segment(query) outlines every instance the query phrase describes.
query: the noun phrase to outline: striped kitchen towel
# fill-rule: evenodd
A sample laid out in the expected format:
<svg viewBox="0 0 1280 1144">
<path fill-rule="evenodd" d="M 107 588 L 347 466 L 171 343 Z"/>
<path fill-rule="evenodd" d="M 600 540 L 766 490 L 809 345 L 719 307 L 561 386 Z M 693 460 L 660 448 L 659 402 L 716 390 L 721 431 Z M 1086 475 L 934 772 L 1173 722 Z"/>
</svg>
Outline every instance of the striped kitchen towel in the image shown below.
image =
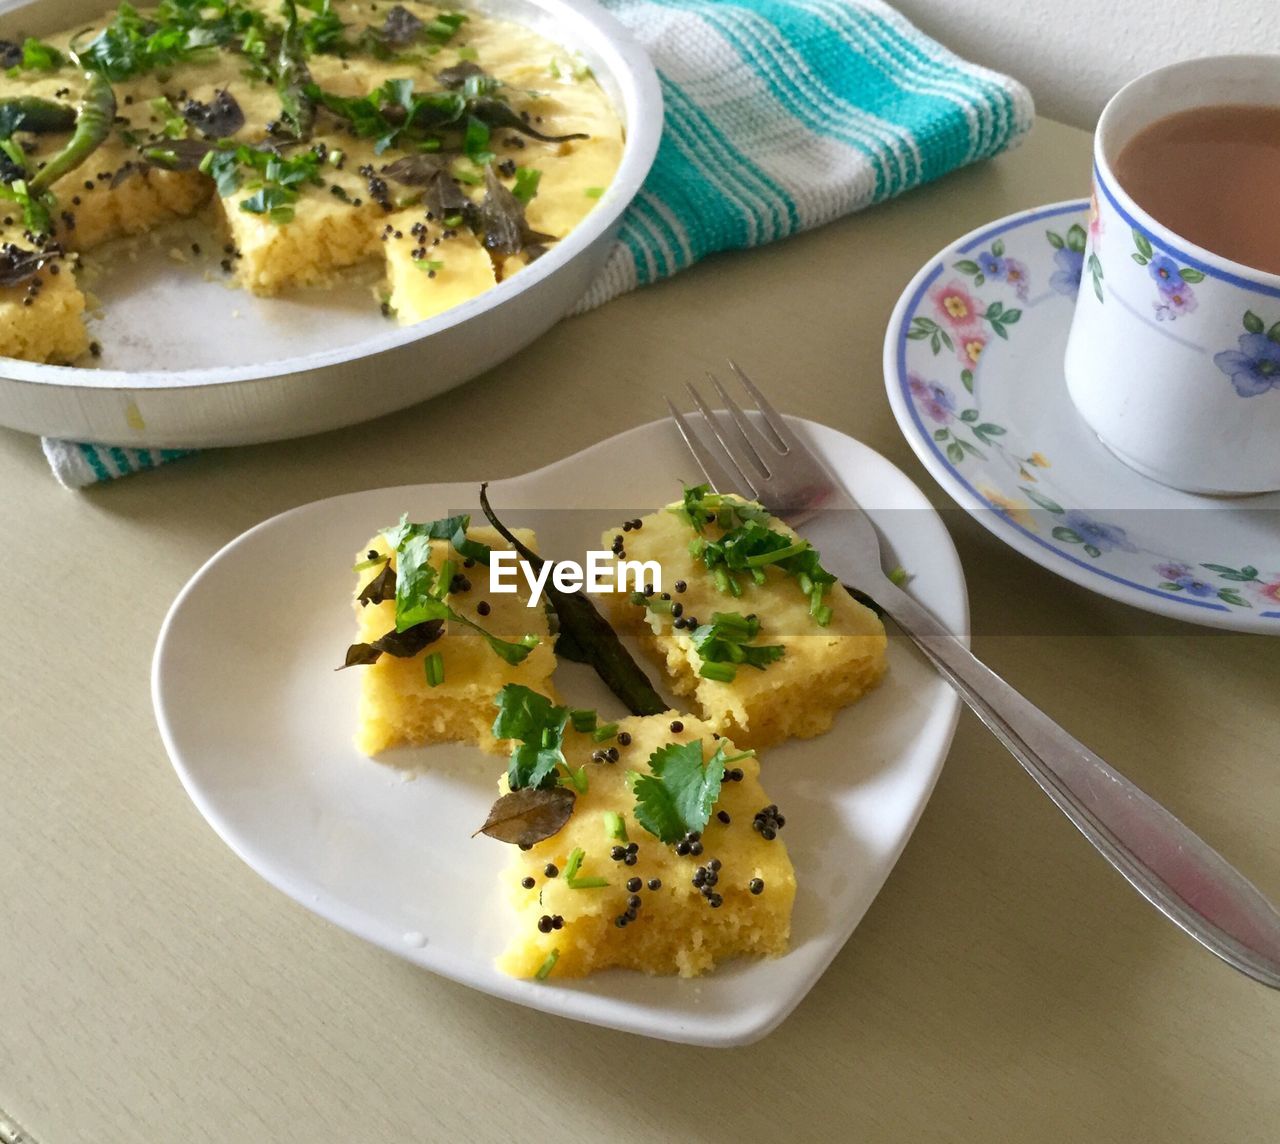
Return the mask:
<svg viewBox="0 0 1280 1144">
<path fill-rule="evenodd" d="M 625 219 L 604 271 L 576 309 L 585 311 L 631 289 L 668 277 L 713 252 L 756 246 L 835 219 L 1004 149 L 1029 128 L 1034 114 L 1030 95 L 1019 82 L 959 59 L 879 0 L 602 0 L 648 51 L 658 70 L 666 103 L 664 132 L 654 168 Z M 45 440 L 44 448 L 58 480 L 71 488 L 146 469 L 183 454 L 178 451 L 136 450 Z"/>
</svg>

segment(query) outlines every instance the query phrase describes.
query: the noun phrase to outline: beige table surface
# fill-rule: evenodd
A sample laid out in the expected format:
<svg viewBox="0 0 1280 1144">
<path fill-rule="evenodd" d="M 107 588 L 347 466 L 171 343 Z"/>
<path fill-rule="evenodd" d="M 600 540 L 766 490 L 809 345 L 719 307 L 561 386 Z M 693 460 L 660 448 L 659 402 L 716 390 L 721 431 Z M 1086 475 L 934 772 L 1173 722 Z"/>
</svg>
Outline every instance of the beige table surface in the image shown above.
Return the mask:
<svg viewBox="0 0 1280 1144">
<path fill-rule="evenodd" d="M 144 1141 L 677 1140 L 1274 1141 L 1280 1137 L 1280 999 L 1217 962 L 1139 900 L 966 712 L 937 790 L 899 864 L 853 938 L 793 1016 L 760 1044 L 730 1051 L 677 1047 L 546 1017 L 435 978 L 319 920 L 257 878 L 207 828 L 175 779 L 154 727 L 147 682 L 153 641 L 167 606 L 191 573 L 223 543 L 270 515 L 316 498 L 372 486 L 517 475 L 662 411 L 660 394 L 732 352 L 785 394 L 786 408 L 857 435 L 908 471 L 941 507 L 950 503 L 912 457 L 889 412 L 880 373 L 881 335 L 895 298 L 916 268 L 951 238 L 998 215 L 1085 191 L 1089 142 L 1083 132 L 1042 121 L 1021 150 L 869 212 L 768 249 L 720 259 L 562 325 L 514 362 L 455 392 L 394 418 L 309 440 L 221 452 L 78 495 L 56 487 L 33 439 L 0 431 L 0 545 L 3 718 L 0 757 L 0 1106 L 40 1144 Z M 1156 619 L 1080 590 L 1013 553 L 960 513 L 947 516 L 968 573 L 980 655 L 1215 843 L 1264 887 L 1280 896 L 1280 643 Z M 519 426 L 495 449 L 480 427 Z"/>
</svg>

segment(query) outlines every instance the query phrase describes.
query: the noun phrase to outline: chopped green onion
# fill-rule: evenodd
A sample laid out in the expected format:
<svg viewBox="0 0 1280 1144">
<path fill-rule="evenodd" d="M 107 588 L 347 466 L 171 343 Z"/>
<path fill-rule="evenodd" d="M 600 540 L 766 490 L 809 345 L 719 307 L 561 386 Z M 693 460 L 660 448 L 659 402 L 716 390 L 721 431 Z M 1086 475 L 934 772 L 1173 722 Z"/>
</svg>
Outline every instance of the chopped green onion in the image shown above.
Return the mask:
<svg viewBox="0 0 1280 1144">
<path fill-rule="evenodd" d="M 341 149 L 333 148 L 328 151 L 327 159 L 330 164 L 335 167 L 340 167 L 345 157 L 345 153 Z"/>
<path fill-rule="evenodd" d="M 568 880 L 575 878 L 585 857 L 585 852 L 581 847 L 577 847 L 571 852 L 564 871 L 564 877 Z"/>
<path fill-rule="evenodd" d="M 444 266 L 444 262 L 439 260 L 418 259 L 414 261 L 414 266 L 425 273 L 440 271 Z"/>
<path fill-rule="evenodd" d="M 379 554 L 377 556 L 363 560 L 353 565 L 352 571 L 357 572 L 362 571 L 387 561 L 391 558 L 387 555 Z"/>
<path fill-rule="evenodd" d="M 909 581 L 911 577 L 902 566 L 897 566 L 888 573 L 888 577 L 891 582 L 898 586 L 903 586 Z"/>
<path fill-rule="evenodd" d="M 746 561 L 748 567 L 762 567 L 804 552 L 809 546 L 807 541 L 801 540 L 785 548 L 777 549 L 756 555 L 748 557 Z"/>
<path fill-rule="evenodd" d="M 601 187 L 587 187 L 584 193 L 588 198 L 599 199 L 604 193 L 605 188 Z"/>
<path fill-rule="evenodd" d="M 593 741 L 598 743 L 616 737 L 618 730 L 618 723 L 609 723 L 595 728 L 592 733 Z"/>
<path fill-rule="evenodd" d="M 832 618 L 832 608 L 828 605 L 823 604 L 812 616 L 820 627 L 824 627 L 828 626 Z"/>
<path fill-rule="evenodd" d="M 699 667 L 699 674 L 706 678 L 725 683 L 732 682 L 736 676 L 737 669 L 735 665 L 728 663 L 711 662 L 705 661 Z"/>
<path fill-rule="evenodd" d="M 613 811 L 606 811 L 603 815 L 607 836 L 615 840 L 624 842 L 628 841 L 628 837 L 625 822 L 621 815 Z"/>
<path fill-rule="evenodd" d="M 548 70 L 551 77 L 557 79 L 561 78 L 561 72 L 557 60 L 553 57 L 550 62 Z"/>
<path fill-rule="evenodd" d="M 575 730 L 581 733 L 588 733 L 594 731 L 597 725 L 597 713 L 591 709 L 570 709 L 570 719 Z"/>
<path fill-rule="evenodd" d="M 468 45 L 458 48 L 458 55 L 460 60 L 469 61 L 473 62 L 478 60 L 478 51 L 473 47 Z"/>
<path fill-rule="evenodd" d="M 463 217 L 459 213 L 453 215 L 447 216 L 442 220 L 447 228 L 457 228 L 463 223 Z"/>
<path fill-rule="evenodd" d="M 648 598 L 638 591 L 634 591 L 629 594 L 629 601 L 632 605 L 643 607 L 648 605 Z"/>
<path fill-rule="evenodd" d="M 429 686 L 435 687 L 443 683 L 445 676 L 443 658 L 441 653 L 437 651 L 429 654 L 424 660 L 425 675 Z"/>
<path fill-rule="evenodd" d="M 542 172 L 534 168 L 522 167 L 516 171 L 515 180 L 512 191 L 516 198 L 527 206 L 537 193 Z"/>
<path fill-rule="evenodd" d="M 559 957 L 559 949 L 557 948 L 551 951 L 535 973 L 536 980 L 544 980 L 549 976 L 557 962 Z"/>
<path fill-rule="evenodd" d="M 672 601 L 662 599 L 657 597 L 653 597 L 645 601 L 649 610 L 655 613 L 668 614 L 672 611 Z"/>
<path fill-rule="evenodd" d="M 572 889 L 602 888 L 610 884 L 607 879 L 598 876 L 578 877 L 578 873 L 586 854 L 581 847 L 574 849 L 569 858 L 564 873 L 565 883 Z"/>
</svg>

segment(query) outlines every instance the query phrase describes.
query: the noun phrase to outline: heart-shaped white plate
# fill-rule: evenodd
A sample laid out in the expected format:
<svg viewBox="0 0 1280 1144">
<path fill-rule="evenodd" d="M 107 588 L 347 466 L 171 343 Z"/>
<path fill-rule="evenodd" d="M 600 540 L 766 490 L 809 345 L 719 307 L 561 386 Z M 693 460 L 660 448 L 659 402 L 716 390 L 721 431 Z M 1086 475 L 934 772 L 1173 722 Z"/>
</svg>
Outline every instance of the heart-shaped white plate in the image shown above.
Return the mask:
<svg viewBox="0 0 1280 1144">
<path fill-rule="evenodd" d="M 394 753 L 397 768 L 361 756 L 352 745 L 358 687 L 357 671 L 334 672 L 352 635 L 352 556 L 376 530 L 400 518 L 429 519 L 476 503 L 477 485 L 447 483 L 360 492 L 300 507 L 253 528 L 214 556 L 181 592 L 162 627 L 153 667 L 153 696 L 161 734 L 181 780 L 200 811 L 229 846 L 267 880 L 310 910 L 422 967 L 489 993 L 554 1014 L 675 1041 L 724 1046 L 746 1043 L 767 1033 L 795 1007 L 852 933 L 894 865 L 929 797 L 954 733 L 959 703 L 952 690 L 900 638 L 891 640 L 890 669 L 882 686 L 840 716 L 828 735 L 772 749 L 761 760 L 766 790 L 788 815 L 786 837 L 797 873 L 792 950 L 776 960 L 735 962 L 696 982 L 613 970 L 582 981 L 520 981 L 499 974 L 492 962 L 505 943 L 507 922 L 497 874 L 507 858 L 500 843 L 472 836 L 495 796 L 504 761 L 460 745 Z M 578 560 L 608 526 L 680 496 L 677 477 L 698 475 L 670 422 L 655 421 L 543 469 L 491 485 L 492 502 L 508 523 L 536 526 L 542 553 Z M 968 630 L 964 576 L 948 534 L 926 499 L 899 470 L 865 446 L 827 427 L 795 419 L 793 425 L 859 497 L 880 526 L 896 560 L 914 576 L 909 588 L 958 633 Z M 623 714 L 587 669 L 562 663 L 556 684 L 572 703 Z"/>
</svg>

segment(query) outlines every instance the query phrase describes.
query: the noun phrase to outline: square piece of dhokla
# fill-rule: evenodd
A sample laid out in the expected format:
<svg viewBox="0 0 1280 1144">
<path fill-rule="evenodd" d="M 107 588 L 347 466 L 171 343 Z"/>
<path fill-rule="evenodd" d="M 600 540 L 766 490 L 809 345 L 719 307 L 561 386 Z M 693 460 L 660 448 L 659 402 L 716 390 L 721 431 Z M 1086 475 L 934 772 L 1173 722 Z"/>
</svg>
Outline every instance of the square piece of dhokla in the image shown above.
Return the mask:
<svg viewBox="0 0 1280 1144">
<path fill-rule="evenodd" d="M 375 755 L 394 746 L 461 741 L 496 750 L 492 732 L 494 695 L 508 683 L 517 683 L 554 695 L 550 679 L 556 662 L 544 608 L 528 606 L 528 594 L 522 588 L 513 594 L 489 594 L 488 570 L 481 564 L 466 568 L 448 540 L 431 540 L 431 564 L 438 570 L 446 559 L 452 560 L 469 587 L 460 582 L 444 599 L 460 615 L 482 627 L 488 633 L 513 642 L 531 634 L 540 641 L 521 663 L 513 665 L 498 656 L 478 632 L 448 620 L 441 636 L 409 658 L 383 654 L 376 662 L 356 668 L 362 675 L 355 744 L 364 754 Z M 358 629 L 357 642 L 372 643 L 395 629 L 395 599 L 364 605 L 358 595 L 383 568 L 380 564 L 360 571 L 354 604 Z M 468 528 L 466 536 L 492 548 L 507 548 L 506 542 L 490 527 Z M 363 564 L 373 553 L 396 560 L 385 536 L 377 534 L 356 558 Z M 434 687 L 427 676 L 425 659 L 438 652 L 444 678 Z M 514 534 L 531 549 L 537 541 L 531 530 L 515 529 Z"/>
<path fill-rule="evenodd" d="M 617 723 L 618 736 L 601 743 L 570 728 L 565 731 L 564 754 L 569 767 L 585 767 L 587 789 L 576 796 L 571 817 L 559 832 L 524 851 L 512 846 L 512 858 L 501 876 L 505 894 L 515 914 L 515 935 L 496 964 L 513 977 L 579 977 L 611 966 L 691 978 L 734 956 L 782 955 L 788 947 L 796 878 L 785 845 L 776 831 L 784 821 L 763 791 L 755 757 L 732 758 L 740 752 L 726 739 L 717 739 L 709 723 L 671 711 L 663 715 L 627 718 Z M 665 843 L 637 823 L 631 772 L 646 775 L 652 754 L 668 744 L 700 743 L 704 763 L 722 746 L 730 762 L 708 823 L 693 842 Z M 572 882 L 570 860 L 578 849 L 582 852 Z M 617 761 L 599 761 L 612 747 Z"/>
<path fill-rule="evenodd" d="M 605 533 L 602 546 L 614 550 L 616 560 L 659 562 L 662 590 L 644 602 L 633 602 L 631 593 L 613 592 L 606 597 L 616 624 L 637 634 L 642 645 L 663 664 L 672 689 L 679 695 L 692 695 L 702 716 L 744 748 L 766 747 L 792 737 L 810 738 L 829 730 L 837 712 L 877 683 L 885 670 L 887 642 L 881 620 L 834 582 L 821 599 L 830 612 L 822 626 L 811 613 L 812 600 L 797 577 L 770 563 L 759 568 L 761 580 L 739 573 L 732 577 L 738 595 L 733 595 L 690 545 L 723 538 L 728 530 L 716 522 L 704 522 L 702 532 L 695 531 L 677 504 Z M 699 627 L 711 623 L 717 613 L 735 615 L 759 627 L 748 644 L 782 649 L 777 658 L 761 667 L 721 661 L 709 670 L 732 679 L 708 678 L 695 638 Z M 748 506 L 765 528 L 795 542 L 800 539 L 786 524 L 754 505 Z M 728 503 L 749 504 L 734 498 L 724 498 Z"/>
</svg>

